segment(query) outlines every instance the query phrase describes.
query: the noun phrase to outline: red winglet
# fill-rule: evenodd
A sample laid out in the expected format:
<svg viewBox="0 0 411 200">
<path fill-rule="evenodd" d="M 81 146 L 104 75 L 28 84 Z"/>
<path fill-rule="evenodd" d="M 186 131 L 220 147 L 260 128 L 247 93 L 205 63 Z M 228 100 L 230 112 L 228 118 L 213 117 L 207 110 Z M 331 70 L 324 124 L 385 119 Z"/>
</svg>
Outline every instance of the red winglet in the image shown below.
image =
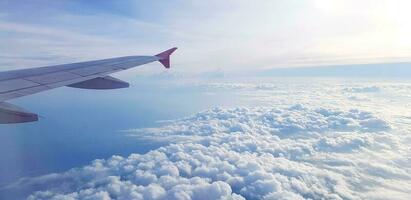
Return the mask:
<svg viewBox="0 0 411 200">
<path fill-rule="evenodd" d="M 177 48 L 176 47 L 172 48 L 156 55 L 154 55 L 160 58 L 159 62 L 166 68 L 170 68 L 170 56 Z"/>
</svg>

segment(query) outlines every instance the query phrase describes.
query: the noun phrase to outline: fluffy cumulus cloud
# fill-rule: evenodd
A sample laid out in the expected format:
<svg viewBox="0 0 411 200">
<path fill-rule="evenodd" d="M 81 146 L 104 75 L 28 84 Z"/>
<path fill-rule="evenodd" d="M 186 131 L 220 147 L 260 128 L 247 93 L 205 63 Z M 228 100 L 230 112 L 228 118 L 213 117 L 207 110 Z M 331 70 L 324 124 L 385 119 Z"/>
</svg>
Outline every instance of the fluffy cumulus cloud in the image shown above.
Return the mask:
<svg viewBox="0 0 411 200">
<path fill-rule="evenodd" d="M 289 107 L 279 108 L 268 107 L 248 108 L 243 107 L 232 109 L 215 108 L 198 113 L 190 117 L 168 122 L 157 128 L 133 130 L 130 134 L 154 140 L 168 140 L 172 143 L 144 154 L 133 154 L 128 157 L 114 156 L 105 160 L 95 160 L 89 165 L 62 173 L 20 180 L 19 186 L 35 187 L 39 190 L 27 198 L 31 200 L 40 199 L 217 199 L 385 199 L 407 199 L 411 193 L 411 179 L 409 168 L 404 167 L 409 161 L 401 140 L 388 121 L 372 113 L 354 109 L 342 110 L 321 107 L 313 108 L 298 104 Z"/>
</svg>

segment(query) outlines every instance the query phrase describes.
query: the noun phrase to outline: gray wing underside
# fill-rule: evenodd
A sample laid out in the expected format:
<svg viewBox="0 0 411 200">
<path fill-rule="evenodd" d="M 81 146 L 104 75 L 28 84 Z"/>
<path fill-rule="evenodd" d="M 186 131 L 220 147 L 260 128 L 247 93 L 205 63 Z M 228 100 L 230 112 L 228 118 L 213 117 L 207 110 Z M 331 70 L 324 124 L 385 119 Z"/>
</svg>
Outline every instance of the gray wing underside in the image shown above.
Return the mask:
<svg viewBox="0 0 411 200">
<path fill-rule="evenodd" d="M 99 60 L 52 66 L 30 69 L 17 70 L 5 72 L 0 72 L 0 102 L 20 97 L 29 95 L 59 87 L 70 85 L 107 76 L 109 74 L 128 69 L 141 65 L 156 61 L 160 61 L 162 57 L 154 56 L 129 56 L 127 57 L 123 57 Z"/>
</svg>

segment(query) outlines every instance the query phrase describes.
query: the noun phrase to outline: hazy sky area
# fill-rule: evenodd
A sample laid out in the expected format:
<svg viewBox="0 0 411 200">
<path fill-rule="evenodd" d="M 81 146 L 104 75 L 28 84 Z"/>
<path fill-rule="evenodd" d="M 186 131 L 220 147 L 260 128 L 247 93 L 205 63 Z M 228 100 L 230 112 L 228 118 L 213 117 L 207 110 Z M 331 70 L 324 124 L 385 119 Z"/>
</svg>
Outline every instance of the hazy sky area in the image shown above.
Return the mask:
<svg viewBox="0 0 411 200">
<path fill-rule="evenodd" d="M 411 2 L 407 0 L 313 0 L 309 1 L 291 0 L 254 1 L 238 0 L 221 1 L 217 0 L 205 1 L 196 0 L 190 1 L 152 1 L 148 0 L 138 1 L 91 1 L 62 0 L 58 1 L 2 0 L 0 4 L 0 69 L 22 68 L 75 61 L 136 54 L 153 54 L 173 46 L 181 47 L 173 59 L 178 71 L 208 71 L 218 69 L 230 70 L 235 69 L 257 69 L 264 68 L 339 64 L 393 62 L 403 62 L 410 61 L 411 51 L 411 27 L 409 23 Z"/>
</svg>

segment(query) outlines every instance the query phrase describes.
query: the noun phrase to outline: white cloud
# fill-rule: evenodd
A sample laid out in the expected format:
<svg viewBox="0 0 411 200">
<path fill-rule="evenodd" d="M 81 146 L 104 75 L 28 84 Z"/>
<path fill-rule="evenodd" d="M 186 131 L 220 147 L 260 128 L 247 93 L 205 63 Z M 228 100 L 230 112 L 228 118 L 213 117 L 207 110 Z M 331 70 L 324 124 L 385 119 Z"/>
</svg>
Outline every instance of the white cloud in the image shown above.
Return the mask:
<svg viewBox="0 0 411 200">
<path fill-rule="evenodd" d="M 28 199 L 245 199 L 369 199 L 388 198 L 407 199 L 411 187 L 411 177 L 408 172 L 400 163 L 407 162 L 403 154 L 391 154 L 402 148 L 399 138 L 392 132 L 389 123 L 371 113 L 353 109 L 349 110 L 340 110 L 324 108 L 309 108 L 298 104 L 287 108 L 272 108 L 266 107 L 225 109 L 217 108 L 198 113 L 191 117 L 169 122 L 158 128 L 142 129 L 132 131 L 132 135 L 149 138 L 153 140 L 163 139 L 175 142 L 145 154 L 133 154 L 126 158 L 118 156 L 114 156 L 106 160 L 96 160 L 87 166 L 70 170 L 64 173 L 19 180 L 18 187 L 35 187 L 40 191 L 31 195 Z M 378 190 L 383 191 L 378 198 L 371 191 Z"/>
<path fill-rule="evenodd" d="M 256 104 L 265 106 L 248 106 L 229 109 L 220 107 L 203 111 L 188 117 L 171 121 L 163 121 L 159 127 L 133 130 L 126 133 L 133 137 L 137 137 L 141 139 L 167 141 L 171 144 L 144 154 L 133 154 L 127 157 L 114 156 L 108 159 L 94 161 L 89 165 L 60 173 L 31 178 L 24 178 L 8 188 L 32 192 L 29 199 L 242 199 L 409 199 L 411 184 L 411 171 L 409 146 L 411 139 L 409 135 L 410 111 L 408 107 L 410 83 L 352 82 L 348 81 L 316 82 L 310 78 L 306 81 L 280 79 L 280 83 L 260 80 L 256 83 L 249 80 L 242 82 L 203 83 L 193 82 L 176 82 L 171 88 L 186 92 L 186 88 L 231 94 L 245 95 Z M 365 98 L 368 101 L 353 101 L 346 98 L 353 95 Z"/>
<path fill-rule="evenodd" d="M 346 88 L 343 90 L 347 92 L 360 93 L 372 93 L 379 92 L 381 89 L 377 86 L 368 86 L 364 87 L 358 87 Z"/>
</svg>

